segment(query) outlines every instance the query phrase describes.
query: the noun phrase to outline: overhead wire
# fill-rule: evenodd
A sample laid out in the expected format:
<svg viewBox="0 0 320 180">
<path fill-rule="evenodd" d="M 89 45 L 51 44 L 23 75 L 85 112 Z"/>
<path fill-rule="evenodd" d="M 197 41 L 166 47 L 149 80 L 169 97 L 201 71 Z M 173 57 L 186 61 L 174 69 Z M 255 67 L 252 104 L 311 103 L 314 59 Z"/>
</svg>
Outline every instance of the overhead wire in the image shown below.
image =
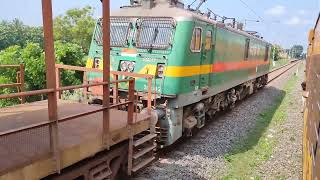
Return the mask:
<svg viewBox="0 0 320 180">
<path fill-rule="evenodd" d="M 258 17 L 261 21 L 262 22 L 264 22 L 263 18 L 253 9 L 243 0 L 238 0 L 247 7 L 247 9 L 248 9 Z"/>
<path fill-rule="evenodd" d="M 267 25 L 268 21 L 267 23 L 256 11 L 252 8 L 243 0 L 239 0 L 242 4 L 256 16 L 257 16 L 258 19 L 259 17 L 260 22 L 266 25 Z M 225 17 L 222 17 L 215 13 L 209 9 L 207 10 L 209 11 L 215 15 L 215 16 L 223 18 Z M 268 22 L 271 23 L 280 23 L 280 21 L 271 21 L 273 22 Z M 268 29 L 271 27 L 266 26 L 267 30 Z M 193 4 L 198 0 L 196 0 L 191 4 Z"/>
</svg>

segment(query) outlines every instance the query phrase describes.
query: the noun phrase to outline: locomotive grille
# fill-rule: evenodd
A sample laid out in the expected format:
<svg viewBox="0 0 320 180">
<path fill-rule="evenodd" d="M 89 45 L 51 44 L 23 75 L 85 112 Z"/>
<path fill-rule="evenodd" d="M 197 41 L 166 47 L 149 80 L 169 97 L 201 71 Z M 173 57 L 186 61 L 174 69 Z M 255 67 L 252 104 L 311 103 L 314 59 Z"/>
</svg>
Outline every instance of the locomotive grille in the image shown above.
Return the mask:
<svg viewBox="0 0 320 180">
<path fill-rule="evenodd" d="M 137 48 L 158 49 L 166 49 L 170 47 L 172 43 L 175 29 L 175 21 L 171 18 L 141 18 L 137 20 L 138 31 L 135 38 Z"/>
<path fill-rule="evenodd" d="M 128 40 L 130 35 L 135 34 L 134 37 L 135 44 L 137 48 L 146 49 L 158 49 L 163 50 L 167 49 L 172 45 L 173 37 L 176 25 L 174 19 L 170 18 L 140 18 L 135 21 L 131 18 L 115 17 L 110 18 L 111 25 L 110 23 L 110 45 L 113 47 L 123 47 L 128 45 Z M 97 44 L 100 46 L 103 44 L 102 35 L 102 18 L 97 24 L 95 32 L 94 38 Z M 137 31 L 133 32 L 133 23 L 136 23 L 137 27 Z"/>
<path fill-rule="evenodd" d="M 114 47 L 122 47 L 126 45 L 127 45 L 128 37 L 130 30 L 132 26 L 131 20 L 128 18 L 124 18 L 114 17 L 110 19 L 110 45 Z M 95 36 L 94 38 L 97 43 L 97 44 L 101 46 L 103 43 L 102 37 L 103 39 L 102 32 L 102 20 L 100 20 L 97 25 Z"/>
</svg>

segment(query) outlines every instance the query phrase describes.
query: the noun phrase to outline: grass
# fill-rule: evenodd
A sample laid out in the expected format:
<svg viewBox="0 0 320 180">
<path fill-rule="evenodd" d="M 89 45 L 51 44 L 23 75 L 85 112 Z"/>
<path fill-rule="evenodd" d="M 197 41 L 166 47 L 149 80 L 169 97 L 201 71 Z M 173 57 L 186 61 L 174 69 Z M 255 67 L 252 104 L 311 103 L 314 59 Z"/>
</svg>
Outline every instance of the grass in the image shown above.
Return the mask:
<svg viewBox="0 0 320 180">
<path fill-rule="evenodd" d="M 275 69 L 280 67 L 284 65 L 289 63 L 291 61 L 288 59 L 279 59 L 278 61 L 274 61 L 274 64 L 271 65 L 271 69 Z"/>
<path fill-rule="evenodd" d="M 276 145 L 277 145 L 278 141 L 274 136 L 276 136 L 275 132 L 278 126 L 285 121 L 287 116 L 286 109 L 293 103 L 290 97 L 290 93 L 293 89 L 298 80 L 297 76 L 292 76 L 285 86 L 284 89 L 281 93 L 281 95 L 274 99 L 273 104 L 261 112 L 257 118 L 256 123 L 254 127 L 246 136 L 238 139 L 233 147 L 233 150 L 228 154 L 224 156 L 224 158 L 229 167 L 226 175 L 220 179 L 261 179 L 255 171 L 257 167 L 267 161 L 271 156 Z M 282 179 L 280 176 L 278 179 Z"/>
</svg>

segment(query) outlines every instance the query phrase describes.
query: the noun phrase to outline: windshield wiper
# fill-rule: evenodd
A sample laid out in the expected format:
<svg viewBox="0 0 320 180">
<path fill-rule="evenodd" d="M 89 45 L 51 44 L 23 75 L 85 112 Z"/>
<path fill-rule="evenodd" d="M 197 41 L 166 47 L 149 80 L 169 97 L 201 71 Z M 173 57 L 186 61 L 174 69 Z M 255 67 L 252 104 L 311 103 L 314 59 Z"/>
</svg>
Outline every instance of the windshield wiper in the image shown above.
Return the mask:
<svg viewBox="0 0 320 180">
<path fill-rule="evenodd" d="M 153 38 L 152 37 L 152 42 L 150 44 L 150 49 L 153 49 L 153 46 L 158 36 L 159 32 L 159 26 L 157 26 L 154 31 Z"/>
</svg>

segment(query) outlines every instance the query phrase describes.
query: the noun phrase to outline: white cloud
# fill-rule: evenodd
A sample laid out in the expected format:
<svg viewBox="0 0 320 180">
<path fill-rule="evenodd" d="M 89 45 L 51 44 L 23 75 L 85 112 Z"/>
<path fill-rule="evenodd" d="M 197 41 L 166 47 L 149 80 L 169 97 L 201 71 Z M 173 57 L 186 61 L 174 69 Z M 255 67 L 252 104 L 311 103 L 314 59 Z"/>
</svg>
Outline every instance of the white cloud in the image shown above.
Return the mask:
<svg viewBox="0 0 320 180">
<path fill-rule="evenodd" d="M 274 16 L 278 16 L 282 15 L 286 13 L 286 7 L 281 5 L 277 5 L 265 11 L 265 14 Z"/>
<path fill-rule="evenodd" d="M 289 19 L 285 22 L 285 24 L 290 25 L 299 25 L 301 23 L 301 19 L 298 17 L 293 17 Z"/>
<path fill-rule="evenodd" d="M 306 10 L 302 9 L 298 11 L 298 14 L 303 15 L 305 15 L 307 13 Z"/>
<path fill-rule="evenodd" d="M 291 26 L 300 25 L 304 25 L 312 23 L 308 20 L 300 18 L 296 16 L 293 17 L 289 18 L 286 22 L 285 20 L 285 24 L 288 25 L 293 25 Z"/>
</svg>

